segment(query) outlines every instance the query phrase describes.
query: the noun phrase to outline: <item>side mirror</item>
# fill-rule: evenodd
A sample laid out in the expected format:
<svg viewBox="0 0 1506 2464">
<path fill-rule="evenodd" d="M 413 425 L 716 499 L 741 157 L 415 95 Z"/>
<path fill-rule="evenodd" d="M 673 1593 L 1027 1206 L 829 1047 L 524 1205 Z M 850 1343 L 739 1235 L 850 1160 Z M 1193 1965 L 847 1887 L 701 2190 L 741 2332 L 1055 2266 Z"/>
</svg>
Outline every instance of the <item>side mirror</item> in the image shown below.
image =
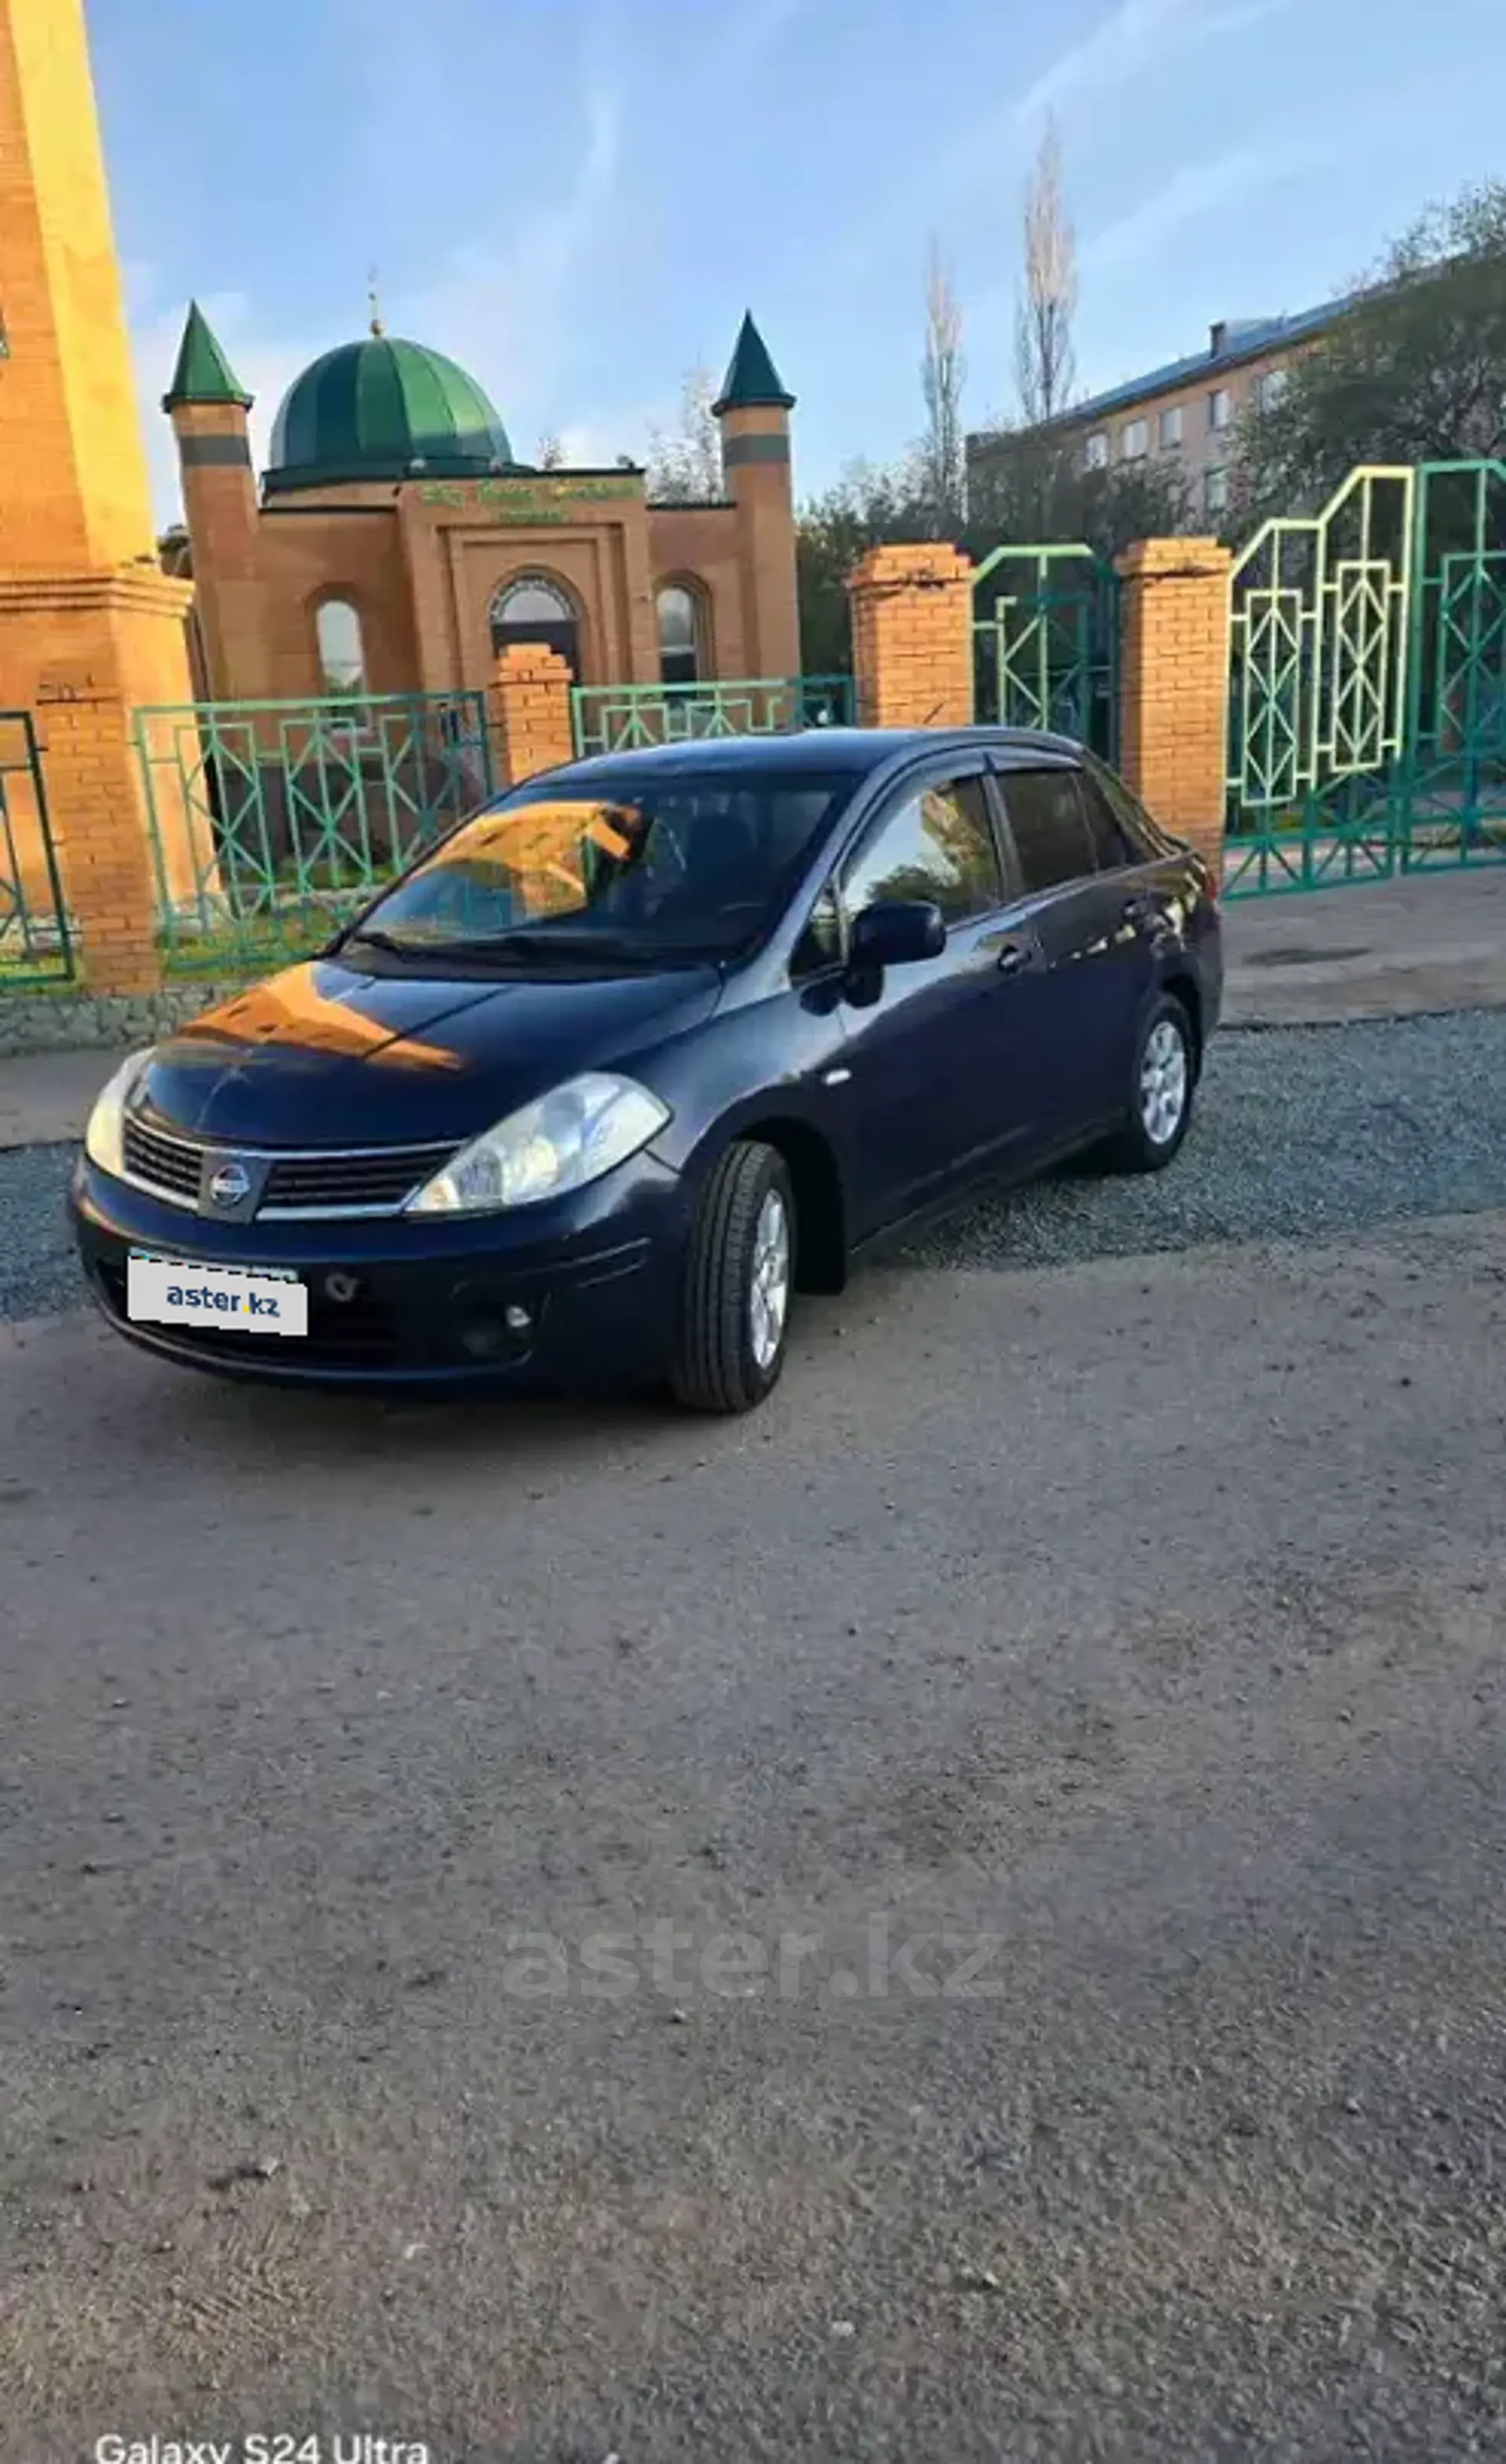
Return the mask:
<svg viewBox="0 0 1506 2464">
<path fill-rule="evenodd" d="M 858 969 L 877 969 L 921 961 L 942 954 L 946 941 L 946 927 L 940 908 L 932 901 L 882 900 L 863 910 L 854 917 L 850 935 L 849 963 Z"/>
</svg>

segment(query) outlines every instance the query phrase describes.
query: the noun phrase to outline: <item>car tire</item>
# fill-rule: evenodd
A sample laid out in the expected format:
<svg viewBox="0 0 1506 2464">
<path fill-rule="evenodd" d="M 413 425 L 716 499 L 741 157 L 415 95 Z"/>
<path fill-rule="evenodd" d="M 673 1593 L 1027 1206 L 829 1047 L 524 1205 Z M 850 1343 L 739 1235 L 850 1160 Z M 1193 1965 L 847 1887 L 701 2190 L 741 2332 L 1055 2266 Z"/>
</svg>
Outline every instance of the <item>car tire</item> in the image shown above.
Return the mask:
<svg viewBox="0 0 1506 2464">
<path fill-rule="evenodd" d="M 1185 1004 L 1171 995 L 1161 997 L 1145 1020 L 1136 1045 L 1130 1097 L 1123 1127 L 1101 1151 L 1105 1168 L 1121 1173 L 1148 1173 L 1162 1170 L 1175 1158 L 1190 1125 L 1197 1074 L 1197 1055 L 1192 1023 Z"/>
<path fill-rule="evenodd" d="M 735 1143 L 719 1158 L 704 1188 L 689 1244 L 677 1344 L 669 1382 L 675 1399 L 689 1409 L 722 1415 L 738 1415 L 762 1404 L 780 1378 L 786 1357 L 795 1254 L 795 1208 L 789 1175 L 781 1155 L 767 1144 L 751 1140 Z"/>
</svg>

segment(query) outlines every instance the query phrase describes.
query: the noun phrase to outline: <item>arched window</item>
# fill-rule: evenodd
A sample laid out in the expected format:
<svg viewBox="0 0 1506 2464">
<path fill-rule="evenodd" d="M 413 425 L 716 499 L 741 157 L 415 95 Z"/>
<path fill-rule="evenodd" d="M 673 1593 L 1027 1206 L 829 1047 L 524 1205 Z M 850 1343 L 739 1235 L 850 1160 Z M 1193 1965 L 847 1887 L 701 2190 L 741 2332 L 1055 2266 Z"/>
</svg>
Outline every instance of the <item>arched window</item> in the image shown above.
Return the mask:
<svg viewBox="0 0 1506 2464">
<path fill-rule="evenodd" d="M 490 612 L 492 643 L 496 654 L 519 644 L 545 646 L 562 655 L 575 678 L 580 679 L 580 627 L 574 605 L 560 585 L 543 576 L 533 575 L 515 579 L 502 586 L 494 597 Z"/>
<path fill-rule="evenodd" d="M 698 684 L 701 677 L 703 630 L 698 594 L 683 583 L 668 583 L 659 589 L 656 599 L 661 681 L 667 686 Z"/>
<path fill-rule="evenodd" d="M 362 622 L 357 608 L 348 602 L 338 598 L 321 602 L 315 621 L 322 691 L 331 695 L 359 695 L 367 690 Z"/>
</svg>

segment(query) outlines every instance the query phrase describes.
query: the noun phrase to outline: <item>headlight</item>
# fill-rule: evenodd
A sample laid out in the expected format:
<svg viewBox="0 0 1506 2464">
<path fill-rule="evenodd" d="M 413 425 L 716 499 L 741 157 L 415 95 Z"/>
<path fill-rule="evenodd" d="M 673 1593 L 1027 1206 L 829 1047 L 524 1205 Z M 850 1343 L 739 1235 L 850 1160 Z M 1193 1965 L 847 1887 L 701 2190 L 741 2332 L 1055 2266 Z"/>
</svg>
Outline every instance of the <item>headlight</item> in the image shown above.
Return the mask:
<svg viewBox="0 0 1506 2464">
<path fill-rule="evenodd" d="M 96 1101 L 86 1128 L 84 1145 L 89 1161 L 99 1169 L 119 1178 L 123 1173 L 123 1120 L 128 1100 L 150 1057 L 149 1050 L 130 1056 L 114 1073 Z"/>
<path fill-rule="evenodd" d="M 575 1191 L 610 1171 L 647 1144 L 672 1117 L 660 1099 L 633 1081 L 607 1073 L 587 1073 L 566 1083 L 496 1125 L 462 1151 L 409 1201 L 409 1213 L 492 1213 L 530 1204 Z"/>
</svg>

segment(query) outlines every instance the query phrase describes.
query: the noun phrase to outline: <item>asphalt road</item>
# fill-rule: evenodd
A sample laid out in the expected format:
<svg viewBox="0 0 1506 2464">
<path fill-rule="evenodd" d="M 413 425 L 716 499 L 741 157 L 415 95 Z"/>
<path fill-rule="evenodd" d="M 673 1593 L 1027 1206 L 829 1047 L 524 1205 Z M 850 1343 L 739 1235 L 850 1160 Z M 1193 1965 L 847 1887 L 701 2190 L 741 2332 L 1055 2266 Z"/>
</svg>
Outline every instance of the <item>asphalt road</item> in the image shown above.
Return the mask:
<svg viewBox="0 0 1506 2464">
<path fill-rule="evenodd" d="M 765 1413 L 731 1427 L 623 1410 L 395 1412 L 218 1389 L 138 1360 L 79 1316 L 0 1333 L 0 2457 L 74 2464 L 100 2440 L 357 2432 L 423 2441 L 443 2464 L 643 2464 L 675 2458 L 1167 2464 L 1495 2455 L 1506 2450 L 1506 1963 L 1503 1959 L 1506 1215 L 1489 1210 L 1489 1139 L 1454 1216 L 1344 1233 L 1278 1243 L 1208 1243 L 1197 1217 L 1173 1254 L 1013 1264 L 991 1234 L 964 1267 L 917 1258 L 808 1311 L 796 1364 Z M 1420 1101 L 1418 1153 L 1447 1184 L 1458 1153 Z M 1047 1202 L 1147 1207 L 1147 1192 Z"/>
</svg>

